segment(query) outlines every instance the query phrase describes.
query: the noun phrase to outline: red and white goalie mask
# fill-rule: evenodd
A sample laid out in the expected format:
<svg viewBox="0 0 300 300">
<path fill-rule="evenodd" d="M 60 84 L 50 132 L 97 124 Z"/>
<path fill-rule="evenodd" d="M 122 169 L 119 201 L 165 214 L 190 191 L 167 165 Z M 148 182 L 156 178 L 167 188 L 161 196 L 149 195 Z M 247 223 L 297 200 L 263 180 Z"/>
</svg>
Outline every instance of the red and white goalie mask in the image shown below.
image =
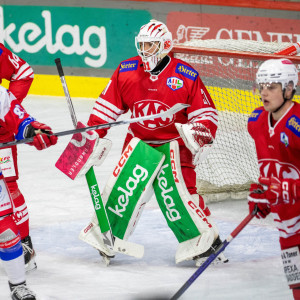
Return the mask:
<svg viewBox="0 0 300 300">
<path fill-rule="evenodd" d="M 135 39 L 135 43 L 137 50 L 138 54 L 142 59 L 145 72 L 151 72 L 155 68 L 162 59 L 164 57 L 170 52 L 173 46 L 172 35 L 165 24 L 156 20 L 152 20 L 147 24 L 142 26 L 139 33 Z"/>
</svg>

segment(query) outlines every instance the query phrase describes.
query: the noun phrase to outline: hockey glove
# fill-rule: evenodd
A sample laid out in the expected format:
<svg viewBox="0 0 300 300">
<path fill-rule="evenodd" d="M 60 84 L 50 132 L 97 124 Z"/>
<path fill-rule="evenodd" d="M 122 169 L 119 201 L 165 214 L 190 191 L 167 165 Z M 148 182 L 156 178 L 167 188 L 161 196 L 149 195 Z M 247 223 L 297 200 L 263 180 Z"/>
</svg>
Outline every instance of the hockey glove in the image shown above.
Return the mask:
<svg viewBox="0 0 300 300">
<path fill-rule="evenodd" d="M 266 187 L 265 193 L 271 205 L 290 204 L 294 204 L 300 197 L 300 180 L 290 179 L 279 179 L 275 177 L 265 178 L 267 177 L 260 177 L 259 182 Z"/>
<path fill-rule="evenodd" d="M 52 135 L 48 135 L 53 133 L 51 127 L 48 126 L 37 121 L 32 121 L 26 128 L 24 134 L 25 138 L 28 138 L 33 137 L 33 141 L 27 144 L 35 146 L 37 150 L 42 150 L 47 148 L 57 143 L 57 136 Z"/>
<path fill-rule="evenodd" d="M 191 152 L 194 157 L 193 162 L 197 164 L 202 161 L 206 158 L 211 148 L 214 139 L 209 129 L 199 122 L 193 123 L 186 123 L 188 124 L 174 123 L 180 135 L 186 146 Z"/>
<path fill-rule="evenodd" d="M 248 198 L 248 202 L 249 210 L 250 214 L 254 209 L 256 204 L 257 205 L 257 209 L 256 218 L 261 219 L 265 218 L 270 212 L 271 211 L 269 202 L 266 196 L 263 186 L 259 184 L 251 184 L 249 193 Z"/>
</svg>

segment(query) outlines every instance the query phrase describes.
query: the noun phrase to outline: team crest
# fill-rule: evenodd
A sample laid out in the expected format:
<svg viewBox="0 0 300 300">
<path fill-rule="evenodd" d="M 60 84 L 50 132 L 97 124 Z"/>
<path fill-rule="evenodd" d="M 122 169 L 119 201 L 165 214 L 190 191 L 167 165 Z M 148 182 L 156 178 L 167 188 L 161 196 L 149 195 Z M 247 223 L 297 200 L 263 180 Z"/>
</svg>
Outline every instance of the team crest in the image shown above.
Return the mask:
<svg viewBox="0 0 300 300">
<path fill-rule="evenodd" d="M 146 116 L 155 114 L 163 112 L 171 108 L 163 102 L 156 100 L 142 100 L 137 102 L 134 105 L 132 117 L 134 118 Z M 175 119 L 174 115 L 166 117 L 163 117 L 152 119 L 141 121 L 136 124 L 138 124 L 148 130 L 156 130 L 156 129 L 168 126 L 171 124 L 173 124 Z"/>
<path fill-rule="evenodd" d="M 174 91 L 179 89 L 183 87 L 183 80 L 180 79 L 176 77 L 171 77 L 167 79 L 167 86 L 170 88 Z"/>
<path fill-rule="evenodd" d="M 284 133 L 286 132 L 281 132 L 280 134 L 280 138 L 281 142 L 285 145 L 286 148 L 289 144 L 289 141 L 288 136 Z"/>
</svg>

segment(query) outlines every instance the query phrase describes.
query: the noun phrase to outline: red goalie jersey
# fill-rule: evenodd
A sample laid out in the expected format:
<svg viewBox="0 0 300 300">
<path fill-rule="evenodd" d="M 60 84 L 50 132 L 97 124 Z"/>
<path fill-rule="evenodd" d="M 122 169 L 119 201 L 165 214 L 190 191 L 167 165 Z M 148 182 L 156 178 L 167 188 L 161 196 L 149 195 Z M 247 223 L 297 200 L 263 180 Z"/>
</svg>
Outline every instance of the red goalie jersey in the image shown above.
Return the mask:
<svg viewBox="0 0 300 300">
<path fill-rule="evenodd" d="M 176 58 L 170 58 L 168 63 L 158 75 L 154 75 L 144 71 L 141 57 L 137 56 L 122 62 L 114 73 L 109 83 L 96 102 L 89 120 L 88 125 L 93 125 L 115 121 L 120 115 L 130 110 L 133 118 L 148 115 L 155 114 L 166 110 L 178 103 L 185 103 L 191 106 L 184 111 L 177 112 L 175 116 L 168 118 L 160 118 L 136 123 L 129 126 L 126 143 L 133 137 L 137 137 L 150 144 L 162 144 L 178 138 L 179 144 L 184 145 L 175 127 L 174 123 L 200 122 L 208 128 L 214 137 L 217 127 L 218 116 L 213 102 L 198 74 L 190 65 Z M 101 138 L 106 134 L 106 130 L 99 131 Z"/>
<path fill-rule="evenodd" d="M 275 126 L 271 126 L 270 114 L 265 111 L 263 107 L 254 110 L 249 119 L 248 126 L 248 130 L 255 142 L 257 152 L 260 174 L 262 177 L 276 177 L 282 179 L 287 178 L 300 179 L 300 105 L 297 103 L 293 103 L 286 113 L 276 122 Z M 280 243 L 283 250 L 300 244 L 300 200 L 293 204 L 286 204 L 271 206 L 271 212 L 280 234 Z"/>
</svg>

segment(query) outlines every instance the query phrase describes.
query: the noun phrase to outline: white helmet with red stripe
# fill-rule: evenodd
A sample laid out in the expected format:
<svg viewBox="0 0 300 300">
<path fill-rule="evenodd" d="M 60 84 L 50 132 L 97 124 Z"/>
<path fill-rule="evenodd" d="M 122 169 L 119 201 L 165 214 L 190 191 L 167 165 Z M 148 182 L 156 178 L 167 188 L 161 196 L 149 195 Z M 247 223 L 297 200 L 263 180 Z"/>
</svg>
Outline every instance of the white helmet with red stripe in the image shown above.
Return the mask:
<svg viewBox="0 0 300 300">
<path fill-rule="evenodd" d="M 165 24 L 159 21 L 155 20 L 150 20 L 150 22 L 142 26 L 139 33 L 135 39 L 135 44 L 139 55 L 142 59 L 144 66 L 144 70 L 148 72 L 152 71 L 157 65 L 161 60 L 164 57 L 170 52 L 173 46 L 172 39 L 172 35 Z"/>
<path fill-rule="evenodd" d="M 269 59 L 262 63 L 257 72 L 256 76 L 256 80 L 258 84 L 270 83 L 274 82 L 275 83 L 282 83 L 282 89 L 286 88 L 291 81 L 293 83 L 293 87 L 295 90 L 298 82 L 298 72 L 296 66 L 288 59 L 283 59 Z"/>
</svg>

